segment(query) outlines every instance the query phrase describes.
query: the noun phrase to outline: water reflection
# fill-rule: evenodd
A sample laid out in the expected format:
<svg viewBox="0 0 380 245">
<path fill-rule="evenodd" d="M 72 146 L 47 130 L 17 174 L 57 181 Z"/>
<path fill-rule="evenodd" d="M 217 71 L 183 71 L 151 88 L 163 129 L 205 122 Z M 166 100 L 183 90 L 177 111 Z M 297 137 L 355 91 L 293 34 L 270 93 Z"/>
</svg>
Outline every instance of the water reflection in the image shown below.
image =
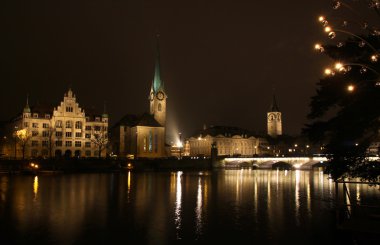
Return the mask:
<svg viewBox="0 0 380 245">
<path fill-rule="evenodd" d="M 196 221 L 196 233 L 197 235 L 201 235 L 202 233 L 202 201 L 203 203 L 202 196 L 202 189 L 201 178 L 200 175 L 198 179 L 197 196 L 197 203 L 195 211 Z"/>
<path fill-rule="evenodd" d="M 181 214 L 182 196 L 182 185 L 181 178 L 183 173 L 182 171 L 178 171 L 176 177 L 176 193 L 175 212 L 175 221 L 177 233 L 177 239 L 181 239 L 180 234 L 179 232 L 181 228 L 181 220 L 182 222 Z"/>
<path fill-rule="evenodd" d="M 206 243 L 233 241 L 240 244 L 247 242 L 285 244 L 289 243 L 298 244 L 322 243 L 331 237 L 335 218 L 331 211 L 334 205 L 333 184 L 327 176 L 318 171 L 311 171 L 221 170 L 206 172 L 125 172 L 125 174 L 93 174 L 50 176 L 1 176 L 0 181 L 0 244 L 50 243 L 65 244 L 109 243 L 158 244 L 171 244 L 179 240 L 189 244 L 195 241 Z M 379 191 L 374 187 L 352 184 L 347 186 L 355 200 L 363 203 L 369 200 L 380 201 Z"/>
<path fill-rule="evenodd" d="M 38 183 L 38 176 L 35 176 L 34 179 L 33 184 L 33 188 L 34 200 L 35 200 L 37 199 L 38 189 L 39 188 Z"/>
</svg>

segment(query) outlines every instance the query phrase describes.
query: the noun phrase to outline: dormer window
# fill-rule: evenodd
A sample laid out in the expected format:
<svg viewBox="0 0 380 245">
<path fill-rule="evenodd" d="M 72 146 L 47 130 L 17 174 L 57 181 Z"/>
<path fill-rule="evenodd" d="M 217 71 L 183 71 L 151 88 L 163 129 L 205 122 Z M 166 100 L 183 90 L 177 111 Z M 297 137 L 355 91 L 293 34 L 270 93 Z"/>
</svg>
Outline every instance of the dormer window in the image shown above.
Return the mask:
<svg viewBox="0 0 380 245">
<path fill-rule="evenodd" d="M 86 122 L 88 122 L 90 120 L 89 117 L 86 117 Z"/>
<path fill-rule="evenodd" d="M 33 118 L 38 118 L 38 114 L 37 113 L 33 113 Z"/>
<path fill-rule="evenodd" d="M 100 118 L 99 117 L 95 117 L 95 121 L 98 122 L 100 121 Z"/>
<path fill-rule="evenodd" d="M 45 114 L 45 118 L 48 119 L 50 119 L 50 114 Z"/>
</svg>

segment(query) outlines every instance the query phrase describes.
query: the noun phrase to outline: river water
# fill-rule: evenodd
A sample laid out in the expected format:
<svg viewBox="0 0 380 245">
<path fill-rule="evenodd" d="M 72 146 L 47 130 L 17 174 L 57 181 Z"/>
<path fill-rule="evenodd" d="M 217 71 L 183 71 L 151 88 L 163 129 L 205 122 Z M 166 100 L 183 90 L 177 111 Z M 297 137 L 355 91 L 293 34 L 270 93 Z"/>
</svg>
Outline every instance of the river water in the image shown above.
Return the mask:
<svg viewBox="0 0 380 245">
<path fill-rule="evenodd" d="M 334 183 L 320 171 L 287 171 L 242 169 L 235 170 L 156 172 L 130 172 L 109 174 L 83 174 L 27 176 L 0 176 L 0 244 L 165 244 L 339 244 L 352 244 L 351 239 L 335 231 L 334 194 Z M 350 194 L 358 203 L 380 200 L 379 190 L 373 187 L 350 184 Z"/>
</svg>

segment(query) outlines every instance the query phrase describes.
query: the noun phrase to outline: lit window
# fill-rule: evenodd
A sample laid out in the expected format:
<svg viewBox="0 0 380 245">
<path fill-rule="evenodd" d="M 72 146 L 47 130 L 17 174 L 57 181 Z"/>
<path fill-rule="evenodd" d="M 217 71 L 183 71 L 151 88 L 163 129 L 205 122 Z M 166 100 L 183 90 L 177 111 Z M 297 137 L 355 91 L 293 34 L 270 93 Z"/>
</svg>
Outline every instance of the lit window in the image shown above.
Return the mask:
<svg viewBox="0 0 380 245">
<path fill-rule="evenodd" d="M 72 141 L 65 141 L 65 146 L 67 147 L 71 147 L 72 145 Z"/>
</svg>

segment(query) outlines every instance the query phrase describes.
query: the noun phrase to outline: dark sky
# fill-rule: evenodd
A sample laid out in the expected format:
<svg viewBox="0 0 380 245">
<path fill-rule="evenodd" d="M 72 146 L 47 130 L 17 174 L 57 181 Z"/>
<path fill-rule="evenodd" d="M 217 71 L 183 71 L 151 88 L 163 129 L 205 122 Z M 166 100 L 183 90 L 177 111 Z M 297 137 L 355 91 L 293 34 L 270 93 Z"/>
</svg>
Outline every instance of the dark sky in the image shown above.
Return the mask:
<svg viewBox="0 0 380 245">
<path fill-rule="evenodd" d="M 283 115 L 283 128 L 285 134 L 298 134 L 305 122 L 309 102 L 327 59 L 313 51 L 313 43 L 324 39 L 321 29 L 316 20 L 318 15 L 330 9 L 330 0 L 253 1 L 229 0 L 84 0 L 29 0 L 8 0 L 1 3 L 0 36 L 1 86 L 0 120 L 6 120 L 22 110 L 28 92 L 32 105 L 38 101 L 57 104 L 63 97 L 64 92 L 71 86 L 82 107 L 96 107 L 101 112 L 105 100 L 113 124 L 126 113 L 141 113 L 148 110 L 148 96 L 154 70 L 155 44 L 155 32 L 160 33 L 162 75 L 168 96 L 169 134 L 180 131 L 187 137 L 205 124 L 238 126 L 256 131 L 266 131 L 266 113 L 271 103 L 273 86 Z"/>
</svg>

